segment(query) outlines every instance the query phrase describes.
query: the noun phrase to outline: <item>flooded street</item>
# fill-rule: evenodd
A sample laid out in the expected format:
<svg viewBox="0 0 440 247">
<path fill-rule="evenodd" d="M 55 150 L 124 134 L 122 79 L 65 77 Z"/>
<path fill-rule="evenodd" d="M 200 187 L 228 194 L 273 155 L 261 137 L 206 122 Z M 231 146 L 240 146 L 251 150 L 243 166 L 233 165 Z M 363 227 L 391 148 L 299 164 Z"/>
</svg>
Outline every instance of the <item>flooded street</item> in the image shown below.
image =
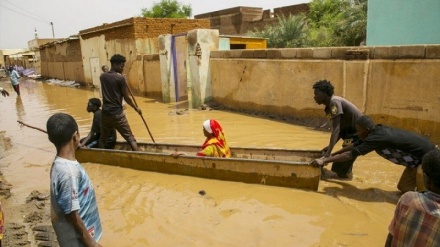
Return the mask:
<svg viewBox="0 0 440 247">
<path fill-rule="evenodd" d="M 104 246 L 354 246 L 383 246 L 398 197 L 396 184 L 404 167 L 394 165 L 374 153 L 357 159 L 353 171 L 354 177 L 352 181 L 327 180 L 321 182 L 317 192 L 234 182 L 230 182 L 140 171 L 96 164 L 83 164 L 95 186 L 104 233 L 100 243 Z M 0 168 L 5 178 L 14 185 L 9 199 L 2 201 L 6 222 L 21 222 L 25 212 L 14 211 L 15 207 L 25 202 L 27 196 L 34 190 L 49 193 L 49 171 L 56 150 L 45 134 L 33 129 L 18 126 L 17 120 L 44 129 L 49 116 L 57 112 L 70 113 L 79 123 L 81 137 L 86 136 L 91 128 L 92 114 L 86 111 L 87 99 L 100 96 L 97 91 L 57 86 L 32 80 L 23 80 L 21 82 L 21 97 L 17 97 L 8 81 L 0 81 L 0 86 L 10 91 L 10 97 L 0 97 L 0 129 L 5 137 L 10 138 L 9 150 L 0 155 Z M 315 130 L 278 121 L 222 111 L 185 110 L 185 105 L 178 107 L 174 104 L 164 104 L 148 98 L 135 97 L 140 107 L 156 142 L 161 143 L 202 144 L 204 140 L 202 129 L 203 121 L 210 118 L 218 120 L 223 127 L 230 146 L 273 147 L 296 149 L 320 149 L 327 145 L 330 133 Z M 137 141 L 152 142 L 142 120 L 132 108 L 127 105 L 126 114 Z M 200 189 L 207 192 L 204 196 L 199 194 Z M 310 101 L 314 93 L 310 90 Z M 339 143 L 334 150 L 341 148 Z"/>
</svg>

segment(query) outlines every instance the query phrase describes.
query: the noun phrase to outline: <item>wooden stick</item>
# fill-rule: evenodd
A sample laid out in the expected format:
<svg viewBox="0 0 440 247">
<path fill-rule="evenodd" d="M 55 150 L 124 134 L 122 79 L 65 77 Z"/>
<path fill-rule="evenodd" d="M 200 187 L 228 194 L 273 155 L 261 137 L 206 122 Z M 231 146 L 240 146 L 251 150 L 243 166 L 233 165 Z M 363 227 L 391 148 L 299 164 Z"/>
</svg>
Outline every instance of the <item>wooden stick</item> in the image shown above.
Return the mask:
<svg viewBox="0 0 440 247">
<path fill-rule="evenodd" d="M 38 130 L 44 133 L 46 133 L 48 132 L 40 128 L 36 127 L 26 124 L 21 121 L 17 121 L 20 125 L 21 127 L 25 126 L 30 128 Z"/>
<path fill-rule="evenodd" d="M 140 114 L 141 117 L 143 121 L 145 126 L 146 126 L 148 132 L 154 144 L 155 142 L 155 141 L 146 122 L 143 116 L 143 115 Z M 128 82 L 126 82 L 127 87 L 131 96 L 136 107 L 138 107 L 138 105 L 128 84 Z"/>
</svg>

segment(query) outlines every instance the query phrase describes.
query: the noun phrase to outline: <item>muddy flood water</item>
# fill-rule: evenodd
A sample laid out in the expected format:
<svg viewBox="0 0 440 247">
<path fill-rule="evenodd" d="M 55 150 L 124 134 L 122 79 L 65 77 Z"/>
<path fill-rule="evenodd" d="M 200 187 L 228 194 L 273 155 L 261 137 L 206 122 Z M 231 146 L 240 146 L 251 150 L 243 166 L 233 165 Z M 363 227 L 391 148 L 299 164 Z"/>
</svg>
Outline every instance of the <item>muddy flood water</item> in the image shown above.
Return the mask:
<svg viewBox="0 0 440 247">
<path fill-rule="evenodd" d="M 329 180 L 321 181 L 318 192 L 269 186 L 231 182 L 139 171 L 91 163 L 83 164 L 95 186 L 104 233 L 100 243 L 104 246 L 357 246 L 383 246 L 399 195 L 395 186 L 404 168 L 391 164 L 374 153 L 357 159 L 354 168 L 352 181 Z M 63 87 L 32 80 L 23 79 L 20 84 L 22 95 L 18 97 L 7 80 L 0 81 L 0 86 L 10 91 L 10 97 L 0 97 L 0 131 L 4 137 L 6 149 L 0 156 L 0 168 L 4 178 L 13 185 L 10 198 L 2 200 L 7 224 L 15 223 L 24 224 L 29 241 L 27 246 L 37 246 L 31 227 L 38 223 L 50 222 L 43 216 L 40 222 L 22 223 L 28 214 L 22 207 L 31 192 L 35 190 L 49 194 L 49 170 L 55 154 L 55 148 L 44 133 L 18 125 L 17 120 L 44 129 L 48 117 L 57 112 L 70 113 L 78 121 L 81 137 L 86 136 L 91 126 L 92 114 L 85 111 L 88 98 L 99 97 L 99 93 L 92 90 Z M 297 149 L 320 149 L 327 145 L 330 133 L 278 121 L 216 110 L 208 111 L 191 110 L 185 111 L 185 105 L 165 104 L 149 98 L 135 97 L 140 107 L 156 142 L 163 143 L 202 144 L 204 137 L 202 131 L 202 121 L 211 118 L 217 119 L 223 127 L 231 146 L 274 147 Z M 142 120 L 129 105 L 126 110 L 128 119 L 137 140 L 151 142 L 150 138 Z M 48 200 L 43 208 L 49 212 Z M 206 195 L 199 195 L 199 190 L 204 190 Z M 310 90 L 310 101 L 314 93 Z"/>
</svg>

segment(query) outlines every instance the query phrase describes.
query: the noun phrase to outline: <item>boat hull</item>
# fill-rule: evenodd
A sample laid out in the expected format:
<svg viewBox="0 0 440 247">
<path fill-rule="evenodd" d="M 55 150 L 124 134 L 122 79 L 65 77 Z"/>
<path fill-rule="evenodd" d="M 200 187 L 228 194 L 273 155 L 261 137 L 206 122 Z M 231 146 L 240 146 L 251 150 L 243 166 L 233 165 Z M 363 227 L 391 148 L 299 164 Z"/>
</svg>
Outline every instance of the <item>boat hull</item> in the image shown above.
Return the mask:
<svg viewBox="0 0 440 247">
<path fill-rule="evenodd" d="M 122 143 L 118 143 L 117 149 L 113 150 L 95 149 L 78 149 L 76 153 L 77 160 L 82 163 L 86 162 L 117 166 L 139 170 L 181 175 L 205 178 L 285 187 L 294 188 L 316 190 L 318 189 L 321 170 L 317 167 L 311 166 L 308 164 L 310 160 L 319 156 L 319 151 L 313 150 L 262 149 L 260 148 L 230 148 L 233 154 L 232 158 L 197 157 L 195 154 L 199 147 L 190 145 L 158 144 L 144 144 L 140 143 L 139 148 L 144 151 L 136 152 L 118 149 L 127 149 L 128 147 Z M 185 154 L 178 157 L 174 157 L 170 154 L 176 152 Z"/>
</svg>

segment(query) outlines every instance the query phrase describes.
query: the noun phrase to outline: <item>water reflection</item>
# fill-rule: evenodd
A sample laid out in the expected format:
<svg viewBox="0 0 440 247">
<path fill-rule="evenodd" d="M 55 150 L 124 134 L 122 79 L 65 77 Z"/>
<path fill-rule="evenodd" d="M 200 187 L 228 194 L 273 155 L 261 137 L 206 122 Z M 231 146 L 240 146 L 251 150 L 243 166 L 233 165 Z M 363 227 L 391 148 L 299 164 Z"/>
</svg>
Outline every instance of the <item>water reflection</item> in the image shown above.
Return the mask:
<svg viewBox="0 0 440 247">
<path fill-rule="evenodd" d="M 22 100 L 21 96 L 17 96 L 16 98 L 15 109 L 16 107 L 17 119 L 18 120 L 22 121 L 23 119 L 24 114 L 25 116 L 25 111 Z"/>
</svg>

